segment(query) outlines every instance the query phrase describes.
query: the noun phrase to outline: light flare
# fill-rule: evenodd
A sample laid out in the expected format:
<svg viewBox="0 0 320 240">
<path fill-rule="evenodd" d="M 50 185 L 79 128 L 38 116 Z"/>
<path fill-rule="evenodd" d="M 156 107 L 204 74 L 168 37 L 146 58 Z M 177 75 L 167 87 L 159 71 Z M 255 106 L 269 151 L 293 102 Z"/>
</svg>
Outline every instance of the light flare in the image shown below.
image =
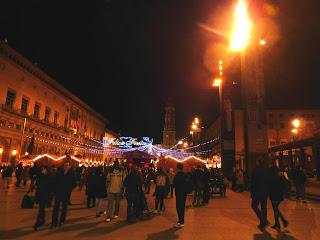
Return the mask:
<svg viewBox="0 0 320 240">
<path fill-rule="evenodd" d="M 232 33 L 230 46 L 231 50 L 236 51 L 240 51 L 244 49 L 245 49 L 248 44 L 250 39 L 250 35 L 252 27 L 252 23 L 250 19 L 249 20 L 247 5 L 245 1 L 246 0 L 238 0 L 238 2 L 235 9 L 235 21 L 234 28 Z"/>
</svg>

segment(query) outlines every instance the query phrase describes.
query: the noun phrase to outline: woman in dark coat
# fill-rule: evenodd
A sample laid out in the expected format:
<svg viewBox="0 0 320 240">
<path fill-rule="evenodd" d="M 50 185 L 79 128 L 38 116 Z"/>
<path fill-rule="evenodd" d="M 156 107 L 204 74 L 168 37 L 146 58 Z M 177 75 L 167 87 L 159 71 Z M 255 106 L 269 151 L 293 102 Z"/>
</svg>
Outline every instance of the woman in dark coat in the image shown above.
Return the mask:
<svg viewBox="0 0 320 240">
<path fill-rule="evenodd" d="M 275 224 L 271 227 L 279 231 L 281 230 L 279 219 L 280 218 L 284 226 L 286 227 L 288 226 L 288 222 L 282 214 L 279 209 L 279 207 L 280 203 L 284 200 L 285 184 L 285 183 L 280 175 L 280 173 L 279 168 L 275 167 L 272 167 L 271 170 L 270 191 L 270 199 L 272 203 L 272 207 L 274 212 Z"/>
<path fill-rule="evenodd" d="M 36 231 L 40 226 L 44 225 L 45 221 L 45 208 L 48 200 L 52 191 L 53 183 L 52 184 L 52 179 L 48 173 L 48 169 L 46 167 L 42 167 L 41 169 L 41 173 L 37 176 L 36 183 L 36 189 L 35 200 L 39 205 L 39 210 L 36 222 L 34 226 L 34 230 Z"/>
</svg>

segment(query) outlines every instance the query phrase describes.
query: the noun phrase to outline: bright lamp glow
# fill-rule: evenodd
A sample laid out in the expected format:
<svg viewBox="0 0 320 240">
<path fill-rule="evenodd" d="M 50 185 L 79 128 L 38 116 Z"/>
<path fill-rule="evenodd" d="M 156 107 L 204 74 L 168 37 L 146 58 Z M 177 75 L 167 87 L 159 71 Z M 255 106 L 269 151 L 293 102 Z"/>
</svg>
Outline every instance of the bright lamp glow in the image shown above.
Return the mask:
<svg viewBox="0 0 320 240">
<path fill-rule="evenodd" d="M 297 134 L 298 133 L 298 129 L 295 128 L 291 130 L 292 133 Z"/>
<path fill-rule="evenodd" d="M 3 148 L 0 148 L 0 154 L 4 153 L 3 152 Z"/>
<path fill-rule="evenodd" d="M 17 150 L 12 150 L 12 154 L 13 156 L 17 155 L 18 150 L 17 152 Z"/>
<path fill-rule="evenodd" d="M 246 0 L 238 0 L 238 2 L 236 6 L 234 14 L 235 20 L 234 28 L 232 34 L 230 46 L 231 50 L 236 51 L 240 51 L 244 49 L 245 49 L 249 42 L 251 29 L 252 29 L 252 24 L 250 19 L 249 18 L 247 9 L 247 5 L 245 1 Z"/>
<path fill-rule="evenodd" d="M 295 119 L 292 121 L 292 125 L 296 128 L 299 128 L 301 124 L 301 121 L 299 119 Z"/>
<path fill-rule="evenodd" d="M 214 87 L 220 87 L 222 82 L 222 80 L 220 79 L 215 79 L 212 85 Z"/>
</svg>

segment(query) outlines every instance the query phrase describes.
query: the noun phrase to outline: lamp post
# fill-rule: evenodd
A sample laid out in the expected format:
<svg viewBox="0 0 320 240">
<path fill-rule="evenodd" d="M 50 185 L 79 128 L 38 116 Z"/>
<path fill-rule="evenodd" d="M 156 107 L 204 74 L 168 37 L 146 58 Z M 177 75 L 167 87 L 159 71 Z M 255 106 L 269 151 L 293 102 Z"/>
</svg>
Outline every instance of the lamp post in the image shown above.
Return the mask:
<svg viewBox="0 0 320 240">
<path fill-rule="evenodd" d="M 293 127 L 291 130 L 291 131 L 293 135 L 293 141 L 297 140 L 300 126 L 301 126 L 301 121 L 298 119 L 293 119 L 291 123 Z"/>
</svg>

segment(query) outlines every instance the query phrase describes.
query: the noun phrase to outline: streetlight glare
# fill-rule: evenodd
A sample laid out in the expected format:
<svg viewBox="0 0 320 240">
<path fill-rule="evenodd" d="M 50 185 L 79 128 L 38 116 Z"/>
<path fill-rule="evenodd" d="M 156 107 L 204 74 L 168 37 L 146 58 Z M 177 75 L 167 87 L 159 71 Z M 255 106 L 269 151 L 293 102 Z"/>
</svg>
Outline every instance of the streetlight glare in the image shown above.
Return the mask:
<svg viewBox="0 0 320 240">
<path fill-rule="evenodd" d="M 178 143 L 179 145 L 183 144 L 183 141 L 181 139 Z"/>
<path fill-rule="evenodd" d="M 291 130 L 292 133 L 297 134 L 298 133 L 298 129 L 295 128 Z"/>
<path fill-rule="evenodd" d="M 222 80 L 220 79 L 215 79 L 212 85 L 214 87 L 220 87 L 222 82 Z"/>
<path fill-rule="evenodd" d="M 12 150 L 12 154 L 14 157 L 17 153 L 17 150 Z"/>
<path fill-rule="evenodd" d="M 199 120 L 198 117 L 195 117 L 195 124 L 199 124 Z"/>
<path fill-rule="evenodd" d="M 292 121 L 292 125 L 296 128 L 299 128 L 301 124 L 301 121 L 299 119 L 295 119 Z"/>
<path fill-rule="evenodd" d="M 197 127 L 194 123 L 191 128 L 194 130 L 198 129 L 197 128 Z"/>
<path fill-rule="evenodd" d="M 245 1 L 246 0 L 239 0 L 236 6 L 235 11 L 235 22 L 234 29 L 232 34 L 230 48 L 234 51 L 240 51 L 244 49 L 245 49 L 248 44 L 250 38 L 250 34 L 252 27 L 252 23 L 249 18 L 247 9 L 247 5 Z"/>
<path fill-rule="evenodd" d="M 265 44 L 266 46 L 266 40 L 262 39 L 259 41 L 260 45 L 264 46 Z"/>
</svg>

